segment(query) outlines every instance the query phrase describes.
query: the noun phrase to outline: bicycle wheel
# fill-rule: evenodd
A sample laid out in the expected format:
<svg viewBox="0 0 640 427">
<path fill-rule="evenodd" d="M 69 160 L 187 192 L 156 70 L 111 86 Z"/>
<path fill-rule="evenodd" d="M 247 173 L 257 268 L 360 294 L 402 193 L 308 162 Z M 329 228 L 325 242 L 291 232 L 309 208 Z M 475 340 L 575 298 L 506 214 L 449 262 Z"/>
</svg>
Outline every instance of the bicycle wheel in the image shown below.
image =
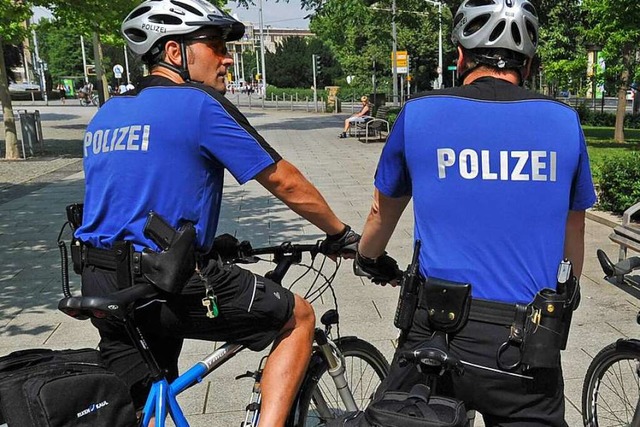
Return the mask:
<svg viewBox="0 0 640 427">
<path fill-rule="evenodd" d="M 619 341 L 611 344 L 601 350 L 592 361 L 588 368 L 583 387 L 582 397 L 583 420 L 586 427 L 624 426 L 630 426 L 638 405 L 640 394 L 639 370 L 640 366 L 640 347 L 632 345 L 625 345 Z"/>
<path fill-rule="evenodd" d="M 379 350 L 366 341 L 356 338 L 346 338 L 337 341 L 336 344 L 344 359 L 346 376 L 348 385 L 359 408 L 363 409 L 367 406 L 381 381 L 385 378 L 389 370 L 389 363 Z M 327 370 L 327 365 L 323 363 L 315 372 L 309 372 L 301 388 L 299 401 L 296 410 L 296 427 L 309 427 L 324 426 L 329 420 L 334 419 L 347 412 L 333 381 Z"/>
</svg>

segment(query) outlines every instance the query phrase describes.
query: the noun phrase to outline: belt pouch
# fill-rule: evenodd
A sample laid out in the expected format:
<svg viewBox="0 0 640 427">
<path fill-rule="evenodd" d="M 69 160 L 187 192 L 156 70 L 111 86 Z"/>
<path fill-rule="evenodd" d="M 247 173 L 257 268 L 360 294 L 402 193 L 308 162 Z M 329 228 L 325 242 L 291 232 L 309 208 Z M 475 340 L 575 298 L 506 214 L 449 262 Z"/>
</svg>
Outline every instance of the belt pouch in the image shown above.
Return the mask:
<svg viewBox="0 0 640 427">
<path fill-rule="evenodd" d="M 82 245 L 81 241 L 75 238 L 72 238 L 70 247 L 72 263 L 73 265 L 73 269 L 76 274 L 82 274 L 83 263 L 82 258 Z"/>
<path fill-rule="evenodd" d="M 558 368 L 560 364 L 560 351 L 566 340 L 565 334 L 568 334 L 568 326 L 566 329 L 564 323 L 566 317 L 564 311 L 566 310 L 565 303 L 566 298 L 548 287 L 537 293 L 531 305 L 525 324 L 524 337 L 522 347 L 522 364 L 529 368 Z"/>
<path fill-rule="evenodd" d="M 423 294 L 421 298 L 422 306 L 427 309 L 429 316 L 429 324 L 433 330 L 448 333 L 454 333 L 460 330 L 467 322 L 471 303 L 471 285 L 463 283 L 450 281 L 429 276 L 423 289 Z"/>
<path fill-rule="evenodd" d="M 133 281 L 131 264 L 133 248 L 132 242 L 126 241 L 118 241 L 114 243 L 113 249 L 115 254 L 116 270 L 116 276 L 119 290 L 133 286 Z"/>
</svg>

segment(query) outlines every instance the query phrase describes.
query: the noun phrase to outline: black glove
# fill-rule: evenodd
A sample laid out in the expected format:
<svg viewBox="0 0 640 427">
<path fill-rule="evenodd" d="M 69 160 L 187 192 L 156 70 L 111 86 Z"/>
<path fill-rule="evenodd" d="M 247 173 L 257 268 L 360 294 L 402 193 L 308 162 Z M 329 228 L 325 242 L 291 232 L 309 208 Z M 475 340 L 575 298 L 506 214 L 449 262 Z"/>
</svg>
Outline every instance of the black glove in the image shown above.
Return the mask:
<svg viewBox="0 0 640 427">
<path fill-rule="evenodd" d="M 336 255 L 355 254 L 360 237 L 360 235 L 352 230 L 350 226 L 346 225 L 345 226 L 344 230 L 337 234 L 333 235 L 327 235 L 326 239 L 320 243 L 320 251 L 325 255 Z"/>
<path fill-rule="evenodd" d="M 213 255 L 219 256 L 222 261 L 228 262 L 233 260 L 239 256 L 239 251 L 240 243 L 238 239 L 231 235 L 227 233 L 215 237 L 213 242 L 212 251 Z"/>
<path fill-rule="evenodd" d="M 402 276 L 403 272 L 399 268 L 397 262 L 385 252 L 384 254 L 374 259 L 365 257 L 356 252 L 355 262 L 353 263 L 354 273 L 358 276 L 362 276 L 370 278 L 375 284 L 382 284 L 389 283 L 395 280 L 399 280 Z"/>
</svg>

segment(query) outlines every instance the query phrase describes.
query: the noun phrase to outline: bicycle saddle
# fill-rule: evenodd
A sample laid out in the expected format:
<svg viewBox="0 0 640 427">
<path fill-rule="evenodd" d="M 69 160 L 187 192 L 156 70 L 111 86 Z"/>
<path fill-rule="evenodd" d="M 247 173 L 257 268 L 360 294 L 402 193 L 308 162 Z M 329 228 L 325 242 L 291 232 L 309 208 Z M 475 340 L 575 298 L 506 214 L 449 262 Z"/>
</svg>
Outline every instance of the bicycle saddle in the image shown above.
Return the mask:
<svg viewBox="0 0 640 427">
<path fill-rule="evenodd" d="M 58 309 L 71 317 L 81 320 L 85 320 L 89 318 L 95 318 L 99 319 L 112 318 L 123 321 L 130 312 L 135 302 L 141 299 L 155 297 L 158 293 L 157 289 L 150 283 L 137 285 L 118 291 L 106 296 L 78 296 L 66 297 L 59 301 Z"/>
</svg>

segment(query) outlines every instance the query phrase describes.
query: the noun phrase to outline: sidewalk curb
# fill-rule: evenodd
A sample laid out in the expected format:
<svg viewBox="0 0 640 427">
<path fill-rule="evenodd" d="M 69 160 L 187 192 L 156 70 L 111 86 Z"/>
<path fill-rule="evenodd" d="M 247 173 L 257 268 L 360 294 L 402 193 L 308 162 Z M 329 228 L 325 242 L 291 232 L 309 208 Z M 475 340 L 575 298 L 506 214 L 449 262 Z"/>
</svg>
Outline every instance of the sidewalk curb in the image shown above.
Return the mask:
<svg viewBox="0 0 640 427">
<path fill-rule="evenodd" d="M 611 219 L 616 217 L 611 214 L 606 213 L 597 211 L 588 210 L 585 214 L 587 219 L 588 219 L 606 226 L 613 228 L 621 224 L 621 218 L 617 220 Z"/>
</svg>

